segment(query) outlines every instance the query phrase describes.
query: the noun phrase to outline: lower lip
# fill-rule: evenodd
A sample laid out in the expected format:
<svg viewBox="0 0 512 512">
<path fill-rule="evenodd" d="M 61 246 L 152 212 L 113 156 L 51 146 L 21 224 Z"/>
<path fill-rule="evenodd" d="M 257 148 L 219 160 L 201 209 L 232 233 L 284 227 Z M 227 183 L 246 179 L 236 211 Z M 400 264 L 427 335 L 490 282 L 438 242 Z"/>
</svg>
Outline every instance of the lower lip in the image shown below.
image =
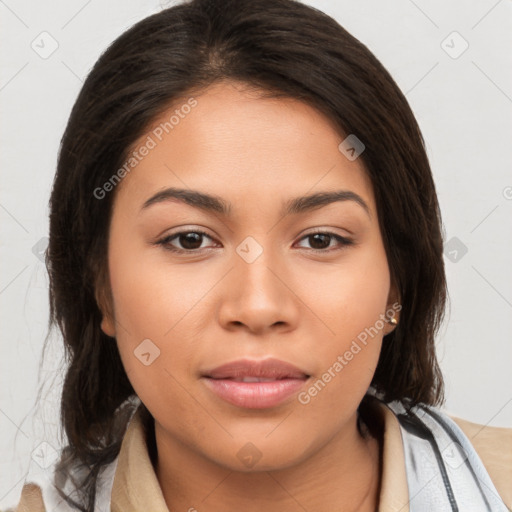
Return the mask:
<svg viewBox="0 0 512 512">
<path fill-rule="evenodd" d="M 222 379 L 204 378 L 206 385 L 220 398 L 236 406 L 245 408 L 258 409 L 269 408 L 279 405 L 291 396 L 297 393 L 304 385 L 307 379 L 298 379 L 292 378 L 263 382 L 240 382 L 229 379 Z"/>
</svg>

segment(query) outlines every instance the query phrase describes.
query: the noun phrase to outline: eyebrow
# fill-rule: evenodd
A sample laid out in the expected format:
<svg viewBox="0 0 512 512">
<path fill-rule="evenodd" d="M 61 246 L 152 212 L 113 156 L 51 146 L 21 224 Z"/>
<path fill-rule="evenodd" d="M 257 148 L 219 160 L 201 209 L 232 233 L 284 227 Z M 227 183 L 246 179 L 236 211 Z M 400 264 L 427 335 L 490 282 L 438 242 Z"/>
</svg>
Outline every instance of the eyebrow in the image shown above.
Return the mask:
<svg viewBox="0 0 512 512">
<path fill-rule="evenodd" d="M 208 212 L 214 212 L 229 217 L 232 210 L 232 204 L 220 197 L 195 190 L 170 187 L 160 191 L 145 201 L 141 209 L 141 212 L 153 205 L 168 202 L 181 202 Z M 363 208 L 369 217 L 371 217 L 370 210 L 367 204 L 362 197 L 352 191 L 344 190 L 338 190 L 336 191 L 330 191 L 320 192 L 304 196 L 293 198 L 285 202 L 282 209 L 281 215 L 292 215 L 306 212 L 317 209 L 335 202 L 339 202 L 350 201 L 354 202 Z"/>
</svg>

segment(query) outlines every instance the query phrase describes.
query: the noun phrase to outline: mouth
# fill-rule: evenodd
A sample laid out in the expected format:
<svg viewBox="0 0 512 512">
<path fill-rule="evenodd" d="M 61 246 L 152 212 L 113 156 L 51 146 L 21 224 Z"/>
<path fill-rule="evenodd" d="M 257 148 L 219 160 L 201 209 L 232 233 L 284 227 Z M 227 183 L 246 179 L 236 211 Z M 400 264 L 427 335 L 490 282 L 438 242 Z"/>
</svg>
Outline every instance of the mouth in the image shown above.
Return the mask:
<svg viewBox="0 0 512 512">
<path fill-rule="evenodd" d="M 234 382 L 254 383 L 259 382 L 271 382 L 279 380 L 283 380 L 288 378 L 290 377 L 270 378 L 262 378 L 254 376 L 242 376 L 244 377 L 224 378 L 225 379 L 218 378 L 214 379 L 217 380 L 231 380 Z"/>
<path fill-rule="evenodd" d="M 258 361 L 244 359 L 225 364 L 203 373 L 201 378 L 209 390 L 219 398 L 238 407 L 253 409 L 261 409 L 274 407 L 283 403 L 291 396 L 299 392 L 311 376 L 292 364 L 271 358 Z"/>
</svg>

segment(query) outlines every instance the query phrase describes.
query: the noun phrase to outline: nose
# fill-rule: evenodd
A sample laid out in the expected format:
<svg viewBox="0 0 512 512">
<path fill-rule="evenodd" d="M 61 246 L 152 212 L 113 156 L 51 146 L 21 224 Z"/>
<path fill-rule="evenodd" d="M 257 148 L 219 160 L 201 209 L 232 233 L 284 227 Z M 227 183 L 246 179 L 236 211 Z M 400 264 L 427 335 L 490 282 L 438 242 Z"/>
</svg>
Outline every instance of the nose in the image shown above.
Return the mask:
<svg viewBox="0 0 512 512">
<path fill-rule="evenodd" d="M 275 258 L 271 256 L 271 251 L 264 250 L 255 261 L 249 262 L 245 260 L 237 254 L 234 255 L 234 267 L 223 281 L 219 311 L 219 321 L 225 330 L 245 330 L 251 333 L 261 335 L 276 330 L 282 332 L 290 331 L 296 328 L 300 314 L 300 302 L 293 281 L 293 273 Z"/>
</svg>

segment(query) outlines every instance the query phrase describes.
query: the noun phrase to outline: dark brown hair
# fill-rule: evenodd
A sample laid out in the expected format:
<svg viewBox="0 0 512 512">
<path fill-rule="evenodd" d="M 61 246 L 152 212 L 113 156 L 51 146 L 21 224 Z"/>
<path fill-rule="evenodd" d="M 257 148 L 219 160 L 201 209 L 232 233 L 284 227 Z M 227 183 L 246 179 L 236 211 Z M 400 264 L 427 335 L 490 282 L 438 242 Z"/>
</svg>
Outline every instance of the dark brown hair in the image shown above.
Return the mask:
<svg viewBox="0 0 512 512">
<path fill-rule="evenodd" d="M 125 373 L 115 342 L 102 332 L 100 304 L 109 302 L 107 255 L 107 244 L 114 192 L 99 200 L 94 194 L 123 165 L 132 146 L 155 118 L 165 112 L 178 99 L 198 93 L 217 80 L 231 80 L 243 83 L 269 97 L 290 97 L 310 104 L 338 126 L 341 138 L 353 133 L 366 145 L 362 160 L 373 185 L 382 236 L 393 282 L 397 287 L 402 308 L 398 327 L 386 336 L 372 385 L 386 401 L 398 400 L 435 405 L 442 402 L 443 383 L 435 353 L 434 338 L 443 317 L 446 297 L 441 217 L 432 176 L 420 130 L 404 95 L 375 56 L 328 15 L 294 0 L 192 0 L 148 17 L 125 32 L 102 54 L 88 76 L 72 110 L 62 141 L 51 199 L 50 230 L 47 266 L 50 277 L 50 322 L 61 329 L 69 364 L 63 388 L 61 418 L 68 444 L 60 466 L 61 474 L 75 462 L 88 467 L 88 478 L 78 484 L 83 500 L 66 499 L 80 510 L 93 511 L 95 496 L 95 481 L 99 470 L 117 456 L 128 416 L 119 413 L 135 393 Z"/>
</svg>

